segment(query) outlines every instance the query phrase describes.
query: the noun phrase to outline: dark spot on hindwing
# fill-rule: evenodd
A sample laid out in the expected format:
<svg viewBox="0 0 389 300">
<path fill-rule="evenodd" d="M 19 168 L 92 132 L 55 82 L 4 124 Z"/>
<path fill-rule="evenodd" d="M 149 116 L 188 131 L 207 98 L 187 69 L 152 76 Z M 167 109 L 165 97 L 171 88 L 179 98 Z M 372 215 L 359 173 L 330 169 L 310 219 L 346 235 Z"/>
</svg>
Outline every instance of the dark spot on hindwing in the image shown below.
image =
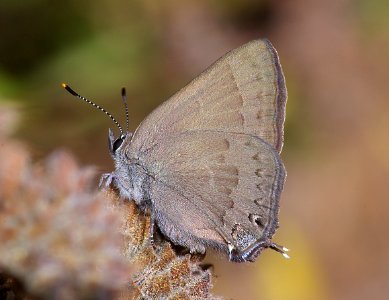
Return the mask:
<svg viewBox="0 0 389 300">
<path fill-rule="evenodd" d="M 257 175 L 255 176 L 262 177 L 262 170 L 260 169 L 256 169 L 255 174 Z"/>
<path fill-rule="evenodd" d="M 254 201 L 255 204 L 260 207 L 269 210 L 271 209 L 271 207 L 265 204 L 264 205 L 265 201 L 263 198 L 256 198 Z"/>
<path fill-rule="evenodd" d="M 257 160 L 258 161 L 259 160 L 259 156 L 257 152 L 252 158 L 253 160 Z"/>
<path fill-rule="evenodd" d="M 261 219 L 261 216 L 257 214 L 249 214 L 249 219 L 251 223 L 252 221 L 252 223 L 257 225 L 262 228 L 264 227 L 264 225 Z"/>
<path fill-rule="evenodd" d="M 257 183 L 259 184 L 256 184 L 257 189 L 259 190 L 261 194 L 264 194 L 263 187 L 261 183 Z"/>
<path fill-rule="evenodd" d="M 262 117 L 262 112 L 263 111 L 259 110 L 256 115 L 256 117 L 259 121 L 260 120 L 264 117 Z"/>
<path fill-rule="evenodd" d="M 230 143 L 227 139 L 223 139 L 223 142 L 225 150 L 228 150 L 230 147 Z"/>
</svg>

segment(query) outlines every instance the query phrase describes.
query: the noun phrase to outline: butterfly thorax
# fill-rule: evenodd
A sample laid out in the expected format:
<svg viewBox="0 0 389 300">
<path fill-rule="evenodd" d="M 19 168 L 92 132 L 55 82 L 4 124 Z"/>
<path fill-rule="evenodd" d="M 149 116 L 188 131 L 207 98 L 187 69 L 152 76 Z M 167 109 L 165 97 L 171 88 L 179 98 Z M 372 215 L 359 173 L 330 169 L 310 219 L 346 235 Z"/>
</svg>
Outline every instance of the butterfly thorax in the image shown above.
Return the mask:
<svg viewBox="0 0 389 300">
<path fill-rule="evenodd" d="M 112 180 L 114 185 L 120 192 L 121 197 L 133 200 L 139 205 L 142 206 L 146 205 L 150 201 L 149 188 L 150 181 L 149 177 L 146 172 L 146 171 L 138 161 L 134 159 L 130 159 L 125 155 L 124 151 L 119 151 L 123 149 L 118 149 L 114 156 L 115 170 L 112 174 Z"/>
</svg>

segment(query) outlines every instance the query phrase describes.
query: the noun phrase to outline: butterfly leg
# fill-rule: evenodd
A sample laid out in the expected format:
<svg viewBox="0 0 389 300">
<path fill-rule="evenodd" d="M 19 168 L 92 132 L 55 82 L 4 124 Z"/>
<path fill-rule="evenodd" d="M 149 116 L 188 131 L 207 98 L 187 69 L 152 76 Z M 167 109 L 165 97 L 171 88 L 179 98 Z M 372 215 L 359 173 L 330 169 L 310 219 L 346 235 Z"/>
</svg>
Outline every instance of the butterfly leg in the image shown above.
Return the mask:
<svg viewBox="0 0 389 300">
<path fill-rule="evenodd" d="M 99 183 L 99 188 L 102 189 L 106 189 L 110 187 L 114 179 L 114 177 L 113 173 L 103 173 L 101 177 Z"/>
<path fill-rule="evenodd" d="M 151 207 L 143 204 L 144 205 L 138 206 L 146 219 L 147 220 L 149 220 L 149 223 L 148 234 L 149 232 L 146 243 L 150 245 L 154 246 L 154 242 L 155 242 L 154 238 L 156 234 L 156 220 L 155 213 Z"/>
<path fill-rule="evenodd" d="M 150 209 L 150 219 L 149 236 L 149 241 L 152 246 L 154 246 L 154 235 L 156 234 L 155 230 L 156 230 L 155 224 L 156 224 L 155 214 L 153 210 L 154 209 Z"/>
</svg>

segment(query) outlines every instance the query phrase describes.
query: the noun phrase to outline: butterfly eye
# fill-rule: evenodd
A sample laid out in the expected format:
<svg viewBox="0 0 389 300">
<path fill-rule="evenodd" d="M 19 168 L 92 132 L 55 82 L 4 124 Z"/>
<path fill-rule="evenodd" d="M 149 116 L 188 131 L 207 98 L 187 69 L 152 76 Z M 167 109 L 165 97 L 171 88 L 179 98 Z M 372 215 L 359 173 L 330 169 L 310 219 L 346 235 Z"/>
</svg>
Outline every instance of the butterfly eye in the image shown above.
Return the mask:
<svg viewBox="0 0 389 300">
<path fill-rule="evenodd" d="M 113 144 L 113 152 L 117 152 L 115 151 L 120 147 L 123 142 L 124 139 L 121 137 L 118 138 L 118 140 L 117 138 Z"/>
</svg>

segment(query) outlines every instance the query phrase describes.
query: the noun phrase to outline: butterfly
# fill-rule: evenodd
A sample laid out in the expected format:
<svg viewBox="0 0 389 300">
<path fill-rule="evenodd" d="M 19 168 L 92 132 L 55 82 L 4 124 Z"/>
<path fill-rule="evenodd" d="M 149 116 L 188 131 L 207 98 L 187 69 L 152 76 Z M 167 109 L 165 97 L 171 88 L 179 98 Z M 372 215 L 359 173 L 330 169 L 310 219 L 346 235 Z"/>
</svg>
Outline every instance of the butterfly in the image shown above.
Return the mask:
<svg viewBox="0 0 389 300">
<path fill-rule="evenodd" d="M 103 175 L 102 180 L 106 186 L 112 185 L 119 190 L 121 197 L 131 199 L 142 209 L 150 212 L 152 227 L 150 235 L 154 235 L 154 224 L 173 243 L 187 248 L 193 253 L 203 253 L 210 247 L 226 253 L 231 261 L 237 262 L 254 261 L 263 249 L 270 248 L 282 253 L 286 258 L 288 249 L 271 241 L 278 225 L 279 201 L 286 175 L 280 156 L 283 145 L 283 136 L 287 93 L 284 76 L 276 50 L 267 39 L 252 41 L 224 55 L 195 79 L 148 115 L 133 133 L 128 131 L 128 111 L 124 88 L 122 94 L 126 109 L 127 128 L 124 132 L 119 123 L 104 109 L 78 94 L 67 85 L 62 86 L 72 94 L 88 102 L 108 114 L 117 125 L 121 134 L 116 138 L 109 129 L 109 149 L 115 164 L 115 171 Z"/>
</svg>

